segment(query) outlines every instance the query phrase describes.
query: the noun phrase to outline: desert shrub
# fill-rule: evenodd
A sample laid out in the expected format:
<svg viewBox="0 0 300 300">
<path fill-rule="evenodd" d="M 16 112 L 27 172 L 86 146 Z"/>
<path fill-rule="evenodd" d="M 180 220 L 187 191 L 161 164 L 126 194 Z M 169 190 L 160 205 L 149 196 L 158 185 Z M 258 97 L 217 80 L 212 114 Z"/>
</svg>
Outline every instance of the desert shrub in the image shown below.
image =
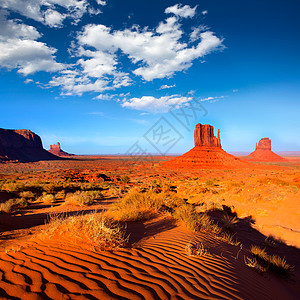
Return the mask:
<svg viewBox="0 0 300 300">
<path fill-rule="evenodd" d="M 35 194 L 31 191 L 24 191 L 22 192 L 18 195 L 22 198 L 29 199 L 33 199 L 35 198 Z"/>
<path fill-rule="evenodd" d="M 179 205 L 185 204 L 183 203 L 185 202 L 174 193 L 168 192 L 155 193 L 157 192 L 150 190 L 143 192 L 136 188 L 130 191 L 126 196 L 119 201 L 115 203 L 112 207 L 110 211 L 116 213 L 116 217 L 120 220 L 127 221 L 135 221 L 144 219 L 149 217 L 153 212 L 156 213 L 160 211 L 173 211 L 173 209 Z"/>
<path fill-rule="evenodd" d="M 96 200 L 99 200 L 103 198 L 103 195 L 98 191 L 76 191 L 78 192 L 66 194 L 67 195 L 65 199 L 65 204 L 70 205 L 84 206 L 94 204 L 92 203 Z"/>
<path fill-rule="evenodd" d="M 252 246 L 250 250 L 251 253 L 260 265 L 264 268 L 269 270 L 275 274 L 281 277 L 287 278 L 289 277 L 292 270 L 292 267 L 286 262 L 285 258 L 280 257 L 277 255 L 268 255 L 265 250 L 257 246 Z"/>
<path fill-rule="evenodd" d="M 122 247 L 126 245 L 128 238 L 124 229 L 121 225 L 110 218 L 102 214 L 100 214 L 95 211 L 85 215 L 80 215 L 68 217 L 63 215 L 54 215 L 50 216 L 50 220 L 46 228 L 42 233 L 42 237 L 47 238 L 51 238 L 54 236 L 58 235 L 71 242 L 76 243 L 83 240 L 88 242 L 93 250 L 110 249 Z"/>
<path fill-rule="evenodd" d="M 120 181 L 124 183 L 129 183 L 130 181 L 130 177 L 126 175 L 122 175 L 120 178 Z"/>
<path fill-rule="evenodd" d="M 29 203 L 27 199 L 23 197 L 16 200 L 16 205 L 22 208 L 27 208 L 29 205 Z"/>
<path fill-rule="evenodd" d="M 11 182 L 7 182 L 3 184 L 1 188 L 3 190 L 5 190 L 9 192 L 21 192 L 24 188 L 24 184 L 20 183 Z"/>
<path fill-rule="evenodd" d="M 194 206 L 193 206 L 189 204 L 185 204 L 175 209 L 174 218 L 177 219 L 183 222 L 187 228 L 188 229 L 194 231 L 206 230 L 215 233 L 219 233 L 222 231 L 221 230 L 207 214 L 203 213 L 197 213 Z"/>
<path fill-rule="evenodd" d="M 0 212 L 8 213 L 12 213 L 16 202 L 14 199 L 10 199 L 5 202 L 6 203 L 1 203 L 0 206 Z"/>
<path fill-rule="evenodd" d="M 51 204 L 56 202 L 56 199 L 54 195 L 52 194 L 44 194 L 44 195 L 40 197 L 40 200 L 45 204 Z"/>
</svg>

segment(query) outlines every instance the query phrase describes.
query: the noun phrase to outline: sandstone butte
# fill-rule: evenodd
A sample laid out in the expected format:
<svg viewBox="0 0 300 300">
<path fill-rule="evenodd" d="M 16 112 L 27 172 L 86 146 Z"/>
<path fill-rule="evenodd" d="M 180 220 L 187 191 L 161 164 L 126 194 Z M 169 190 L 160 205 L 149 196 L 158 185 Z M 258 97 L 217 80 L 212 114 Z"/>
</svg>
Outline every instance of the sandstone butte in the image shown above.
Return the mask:
<svg viewBox="0 0 300 300">
<path fill-rule="evenodd" d="M 261 139 L 257 145 L 256 143 L 256 147 L 255 151 L 251 153 L 246 157 L 244 159 L 248 161 L 261 162 L 284 162 L 288 161 L 288 160 L 276 154 L 272 151 L 271 150 L 271 140 L 267 137 Z"/>
<path fill-rule="evenodd" d="M 29 130 L 15 130 L 1 129 L 0 127 L 0 161 L 8 161 L 31 162 L 43 160 L 56 160 L 60 158 L 50 153 L 43 148 L 42 142 L 40 137 L 36 134 Z"/>
<path fill-rule="evenodd" d="M 57 144 L 50 145 L 50 150 L 47 151 L 57 156 L 75 156 L 72 154 L 70 154 L 66 152 L 61 149 L 60 144 L 58 141 Z"/>
<path fill-rule="evenodd" d="M 218 137 L 214 136 L 214 131 L 213 126 L 206 124 L 203 125 L 199 123 L 195 126 L 194 137 L 195 147 L 186 153 L 162 164 L 169 168 L 225 168 L 249 166 L 247 163 L 242 161 L 234 156 L 227 153 L 221 147 L 220 134 L 220 130 L 218 130 Z"/>
</svg>

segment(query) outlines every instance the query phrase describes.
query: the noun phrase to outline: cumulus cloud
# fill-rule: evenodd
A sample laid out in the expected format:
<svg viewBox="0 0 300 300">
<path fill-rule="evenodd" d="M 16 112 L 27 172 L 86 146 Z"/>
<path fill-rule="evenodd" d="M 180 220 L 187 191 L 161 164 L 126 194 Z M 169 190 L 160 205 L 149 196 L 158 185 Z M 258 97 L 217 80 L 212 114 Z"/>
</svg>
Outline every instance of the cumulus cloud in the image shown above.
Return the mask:
<svg viewBox="0 0 300 300">
<path fill-rule="evenodd" d="M 126 100 L 120 105 L 123 107 L 144 111 L 156 113 L 161 113 L 166 112 L 172 107 L 180 108 L 183 104 L 188 102 L 192 100 L 192 97 L 185 97 L 178 95 L 172 95 L 170 96 L 165 96 L 158 98 L 152 97 L 154 96 L 143 96 L 140 98 L 132 98 L 128 100 Z"/>
<path fill-rule="evenodd" d="M 44 12 L 45 25 L 46 24 L 51 27 L 61 27 L 64 19 L 65 19 L 66 15 L 67 14 L 62 14 L 58 12 L 57 11 L 52 9 L 49 9 Z"/>
<path fill-rule="evenodd" d="M 0 13 L 0 66 L 10 69 L 17 68 L 19 73 L 26 75 L 41 71 L 53 72 L 58 71 L 64 68 L 64 64 L 57 63 L 55 57 L 56 49 L 48 46 L 44 43 L 36 41 L 40 36 L 39 32 L 34 27 L 26 25 L 16 20 L 6 20 L 7 14 L 3 9 Z"/>
<path fill-rule="evenodd" d="M 193 8 L 192 8 L 188 5 L 183 6 L 180 4 L 176 4 L 176 5 L 166 8 L 165 13 L 169 14 L 171 13 L 177 16 L 185 18 L 191 18 L 195 16 L 197 6 L 196 6 Z"/>
<path fill-rule="evenodd" d="M 176 72 L 188 69 L 192 65 L 192 61 L 198 58 L 203 57 L 213 51 L 222 48 L 222 40 L 209 30 L 200 32 L 200 30 L 194 32 L 191 37 L 193 41 L 199 39 L 199 44 L 188 47 L 188 44 L 181 41 L 183 33 L 181 29 L 181 25 L 176 17 L 169 17 L 164 22 L 160 22 L 155 31 L 145 28 L 139 28 L 137 25 L 129 29 L 119 30 L 113 31 L 111 28 L 104 25 L 87 25 L 84 29 L 78 36 L 78 42 L 80 46 L 88 48 L 93 47 L 96 51 L 90 51 L 94 56 L 106 54 L 111 56 L 121 50 L 123 54 L 127 55 L 135 67 L 132 72 L 147 81 L 152 81 L 152 79 L 169 77 L 173 76 Z"/>
<path fill-rule="evenodd" d="M 16 12 L 28 18 L 32 19 L 52 28 L 62 27 L 65 19 L 70 18 L 76 23 L 85 12 L 100 13 L 94 9 L 97 5 L 101 6 L 106 5 L 106 1 L 97 0 L 93 3 L 86 0 L 17 0 L 2 0 L 2 7 L 6 10 L 0 10 L 0 66 L 10 69 L 16 68 L 20 74 L 27 75 L 39 71 L 56 72 L 46 87 L 60 87 L 63 95 L 80 95 L 87 92 L 92 92 L 100 94 L 133 84 L 135 80 L 151 81 L 157 79 L 169 78 L 178 72 L 186 70 L 191 67 L 194 61 L 198 59 L 202 61 L 205 56 L 214 51 L 223 49 L 223 40 L 205 26 L 194 27 L 191 32 L 184 32 L 182 24 L 185 18 L 191 18 L 195 15 L 197 7 L 184 6 L 177 4 L 167 8 L 164 12 L 169 15 L 154 28 L 142 27 L 135 25 L 129 28 L 115 30 L 111 27 L 100 24 L 88 24 L 77 31 L 77 36 L 71 42 L 71 47 L 67 50 L 74 60 L 72 64 L 64 64 L 57 62 L 56 57 L 57 49 L 39 41 L 41 35 L 35 27 L 24 24 L 21 20 L 8 20 L 8 11 Z M 124 72 L 124 57 L 128 58 L 131 64 Z M 171 103 L 173 96 L 171 98 L 158 100 L 164 103 Z M 170 88 L 174 86 L 163 85 L 161 89 Z M 133 101 L 123 105 L 134 105 Z"/>
<path fill-rule="evenodd" d="M 10 11 L 16 12 L 23 16 L 45 24 L 51 27 L 57 27 L 61 26 L 65 18 L 71 18 L 77 23 L 85 13 L 90 11 L 89 8 L 93 12 L 93 8 L 90 3 L 86 0 L 22 0 L 1 0 L 1 7 Z M 97 0 L 97 4 L 102 6 L 106 5 L 106 1 Z M 64 11 L 62 13 L 58 11 Z"/>
</svg>

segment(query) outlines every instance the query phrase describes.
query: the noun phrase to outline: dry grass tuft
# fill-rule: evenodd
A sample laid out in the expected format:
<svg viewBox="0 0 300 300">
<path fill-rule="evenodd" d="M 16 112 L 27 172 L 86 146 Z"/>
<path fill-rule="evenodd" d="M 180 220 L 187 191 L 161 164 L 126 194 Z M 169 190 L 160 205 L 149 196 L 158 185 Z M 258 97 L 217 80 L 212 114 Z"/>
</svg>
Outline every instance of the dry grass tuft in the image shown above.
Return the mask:
<svg viewBox="0 0 300 300">
<path fill-rule="evenodd" d="M 41 235 L 42 238 L 50 238 L 59 236 L 64 239 L 76 244 L 81 242 L 88 243 L 93 250 L 113 249 L 123 247 L 125 246 L 128 240 L 124 229 L 120 225 L 112 219 L 96 211 L 85 215 L 78 215 L 69 217 L 62 214 L 51 215 L 50 220 L 46 228 Z"/>
<path fill-rule="evenodd" d="M 227 214 L 226 213 L 223 217 L 223 221 L 222 219 L 224 226 L 224 228 L 227 230 L 233 231 L 235 226 L 238 222 L 238 218 L 235 216 L 230 216 Z"/>
<path fill-rule="evenodd" d="M 260 273 L 266 272 L 267 269 L 263 267 L 257 262 L 256 258 L 251 258 L 247 257 L 246 260 L 244 256 L 245 265 L 246 265 L 251 268 L 259 272 Z"/>
<path fill-rule="evenodd" d="M 110 211 L 116 219 L 123 221 L 137 221 L 146 219 L 150 217 L 153 213 L 157 213 L 163 211 L 167 211 L 172 212 L 176 206 L 185 203 L 181 198 L 177 197 L 175 193 L 169 192 L 163 192 L 157 193 L 151 190 L 143 192 L 136 188 L 130 191 L 125 197 L 121 199 L 117 202 L 111 207 Z"/>
<path fill-rule="evenodd" d="M 68 205 L 85 206 L 90 205 L 94 203 L 94 201 L 98 200 L 103 199 L 103 195 L 98 191 L 76 191 L 78 192 L 66 194 L 68 195 L 66 196 L 65 200 L 65 204 Z"/>
<path fill-rule="evenodd" d="M 281 277 L 285 278 L 289 278 L 292 270 L 293 268 L 286 262 L 285 258 L 280 257 L 277 255 L 268 255 L 265 250 L 257 246 L 252 246 L 250 250 L 251 253 L 260 265 L 264 268 L 269 270 L 275 274 Z"/>
<path fill-rule="evenodd" d="M 188 256 L 205 256 L 209 255 L 209 251 L 206 249 L 205 248 L 202 242 L 201 242 L 194 244 L 191 242 L 189 242 L 185 247 L 185 251 Z"/>
<path fill-rule="evenodd" d="M 176 209 L 173 215 L 175 219 L 182 221 L 189 230 L 196 231 L 204 230 L 217 234 L 221 232 L 221 229 L 213 221 L 208 215 L 204 213 L 200 214 L 196 212 L 195 207 L 189 204 L 184 204 Z"/>
</svg>

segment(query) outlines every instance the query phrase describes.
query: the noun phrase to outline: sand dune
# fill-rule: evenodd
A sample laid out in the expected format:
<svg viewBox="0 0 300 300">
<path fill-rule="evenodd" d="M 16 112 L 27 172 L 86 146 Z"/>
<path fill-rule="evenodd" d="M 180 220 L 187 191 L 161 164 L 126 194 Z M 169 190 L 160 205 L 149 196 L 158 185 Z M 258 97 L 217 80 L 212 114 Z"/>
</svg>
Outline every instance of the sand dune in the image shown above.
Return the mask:
<svg viewBox="0 0 300 300">
<path fill-rule="evenodd" d="M 238 259 L 234 259 L 239 247 L 230 246 L 218 240 L 208 234 L 191 232 L 177 226 L 170 229 L 134 243 L 132 248 L 110 251 L 94 252 L 89 250 L 86 245 L 80 245 L 66 244 L 63 240 L 49 241 L 37 239 L 28 242 L 20 249 L 1 254 L 1 267 L 0 295 L 5 298 L 36 299 L 200 299 L 296 299 L 280 283 L 280 279 L 266 278 L 252 271 L 243 264 L 242 252 Z M 186 244 L 190 242 L 195 243 L 201 241 L 209 249 L 212 255 L 197 257 L 188 256 L 185 251 Z M 145 228 L 147 232 L 147 223 Z"/>
</svg>

